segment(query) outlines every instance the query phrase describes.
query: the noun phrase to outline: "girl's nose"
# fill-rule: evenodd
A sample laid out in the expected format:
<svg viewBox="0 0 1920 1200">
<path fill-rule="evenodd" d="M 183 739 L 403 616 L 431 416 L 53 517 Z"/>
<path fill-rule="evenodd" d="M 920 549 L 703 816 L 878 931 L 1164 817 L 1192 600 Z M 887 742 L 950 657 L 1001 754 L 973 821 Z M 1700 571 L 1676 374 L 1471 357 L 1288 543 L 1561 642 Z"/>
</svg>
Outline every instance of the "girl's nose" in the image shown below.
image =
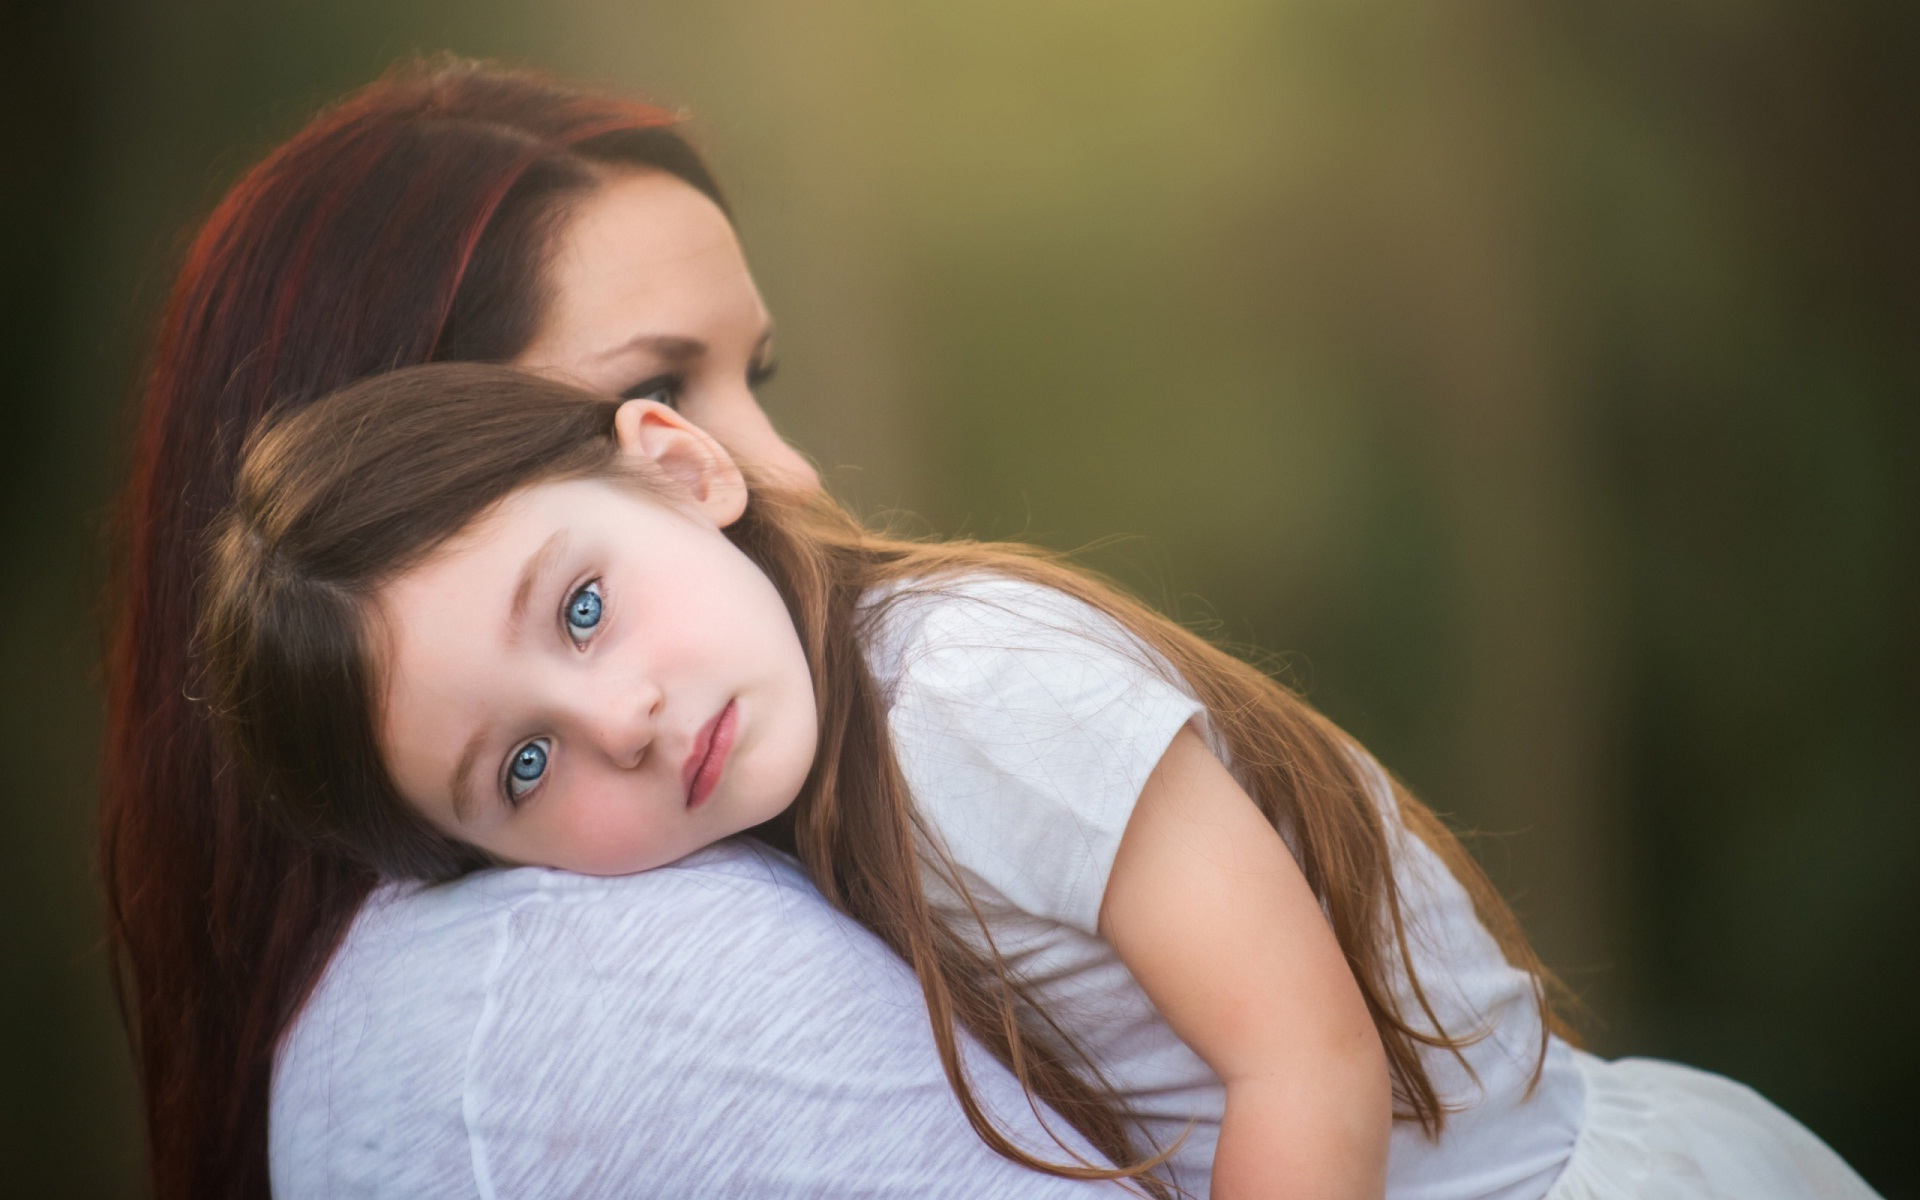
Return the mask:
<svg viewBox="0 0 1920 1200">
<path fill-rule="evenodd" d="M 655 737 L 663 696 L 659 688 L 650 683 L 638 682 L 615 689 L 606 689 L 584 699 L 590 711 L 582 714 L 600 750 L 611 762 L 625 769 L 635 768 L 642 762 Z"/>
</svg>

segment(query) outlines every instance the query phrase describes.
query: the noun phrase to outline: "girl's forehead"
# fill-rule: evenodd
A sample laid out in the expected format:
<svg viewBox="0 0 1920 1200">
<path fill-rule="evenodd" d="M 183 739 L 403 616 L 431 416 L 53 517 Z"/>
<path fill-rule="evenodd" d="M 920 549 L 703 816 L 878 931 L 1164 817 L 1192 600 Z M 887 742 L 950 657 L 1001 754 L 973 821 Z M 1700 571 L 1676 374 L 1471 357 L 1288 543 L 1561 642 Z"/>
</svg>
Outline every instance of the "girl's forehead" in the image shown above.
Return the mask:
<svg viewBox="0 0 1920 1200">
<path fill-rule="evenodd" d="M 538 481 L 512 491 L 413 566 L 379 587 L 375 603 L 404 645 L 411 627 L 421 622 L 475 624 L 478 614 L 501 610 L 501 620 L 538 580 L 543 567 L 556 566 L 568 553 L 655 545 L 661 522 L 689 520 L 673 503 L 653 493 L 651 484 L 617 468 L 609 474 Z"/>
<path fill-rule="evenodd" d="M 436 577 L 495 569 L 504 561 L 522 560 L 559 529 L 592 526 L 609 512 L 645 502 L 635 490 L 595 477 L 540 480 L 517 488 L 478 514 L 467 525 L 389 585 L 431 586 Z"/>
</svg>

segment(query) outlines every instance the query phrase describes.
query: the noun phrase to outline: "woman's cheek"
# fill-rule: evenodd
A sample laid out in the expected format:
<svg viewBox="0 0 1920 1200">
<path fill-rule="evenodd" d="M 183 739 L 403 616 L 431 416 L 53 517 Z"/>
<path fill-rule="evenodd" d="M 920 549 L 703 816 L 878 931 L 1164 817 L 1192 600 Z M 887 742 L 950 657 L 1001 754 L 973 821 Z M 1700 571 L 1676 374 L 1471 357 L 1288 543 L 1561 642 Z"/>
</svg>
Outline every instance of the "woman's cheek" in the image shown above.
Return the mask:
<svg viewBox="0 0 1920 1200">
<path fill-rule="evenodd" d="M 740 462 L 776 476 L 776 482 L 788 487 L 808 491 L 820 490 L 821 485 L 817 472 L 805 458 L 782 438 L 756 402 L 747 400 L 731 406 L 708 405 L 703 415 L 689 410 L 688 417 L 705 428 Z"/>
</svg>

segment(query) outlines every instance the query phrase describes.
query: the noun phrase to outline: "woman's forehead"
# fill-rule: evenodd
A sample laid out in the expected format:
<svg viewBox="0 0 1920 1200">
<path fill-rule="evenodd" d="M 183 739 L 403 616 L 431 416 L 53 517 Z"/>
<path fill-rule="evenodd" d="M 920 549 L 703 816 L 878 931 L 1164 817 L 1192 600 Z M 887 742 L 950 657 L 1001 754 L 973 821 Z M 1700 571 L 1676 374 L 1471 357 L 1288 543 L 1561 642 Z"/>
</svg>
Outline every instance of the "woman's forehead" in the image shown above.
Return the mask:
<svg viewBox="0 0 1920 1200">
<path fill-rule="evenodd" d="M 717 338 L 759 337 L 767 316 L 731 224 L 712 200 L 677 178 L 661 171 L 622 171 L 578 202 L 558 235 L 548 274 L 548 310 L 531 351 L 577 359 L 608 356 L 636 338 L 679 338 L 704 342 Z"/>
</svg>

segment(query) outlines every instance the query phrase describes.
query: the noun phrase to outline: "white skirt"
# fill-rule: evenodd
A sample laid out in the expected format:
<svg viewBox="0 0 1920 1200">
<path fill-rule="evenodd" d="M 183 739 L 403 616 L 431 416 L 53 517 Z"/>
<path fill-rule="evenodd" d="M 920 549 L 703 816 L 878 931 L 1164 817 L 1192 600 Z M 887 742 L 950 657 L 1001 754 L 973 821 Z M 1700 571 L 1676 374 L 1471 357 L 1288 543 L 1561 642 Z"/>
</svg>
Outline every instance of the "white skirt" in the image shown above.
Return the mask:
<svg viewBox="0 0 1920 1200">
<path fill-rule="evenodd" d="M 1839 1156 L 1810 1131 L 1754 1091 L 1723 1076 L 1651 1059 L 1604 1060 L 1577 1052 L 1587 1089 L 1585 1119 L 1567 1166 L 1545 1200 L 1877 1200 L 1875 1193 Z"/>
</svg>

